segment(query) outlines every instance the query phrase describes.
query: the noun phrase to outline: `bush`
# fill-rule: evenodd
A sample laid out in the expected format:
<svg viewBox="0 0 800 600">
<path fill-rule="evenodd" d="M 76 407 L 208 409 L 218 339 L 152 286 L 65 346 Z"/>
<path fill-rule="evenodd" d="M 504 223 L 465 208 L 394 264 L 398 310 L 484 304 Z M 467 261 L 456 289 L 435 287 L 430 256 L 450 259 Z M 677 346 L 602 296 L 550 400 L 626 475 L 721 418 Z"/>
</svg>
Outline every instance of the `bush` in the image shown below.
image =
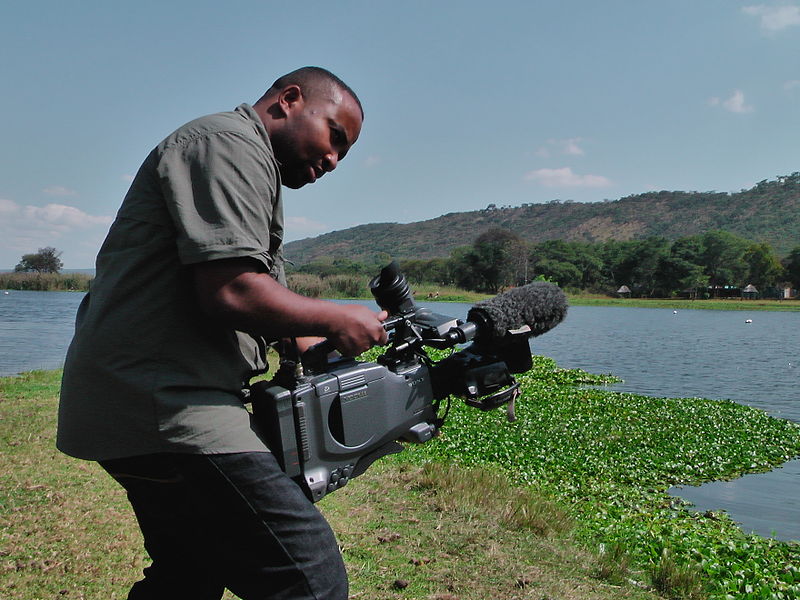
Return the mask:
<svg viewBox="0 0 800 600">
<path fill-rule="evenodd" d="M 297 273 L 287 276 L 287 285 L 289 289 L 304 296 L 316 298 L 327 294 L 327 286 L 319 276 L 315 275 L 300 273 Z"/>
<path fill-rule="evenodd" d="M 89 289 L 92 279 L 90 275 L 83 273 L 37 273 L 15 272 L 13 273 L 0 273 L 0 289 L 7 289 L 29 291 L 85 291 Z"/>
<path fill-rule="evenodd" d="M 368 283 L 365 278 L 353 275 L 332 275 L 325 278 L 324 282 L 330 290 L 333 296 L 340 297 L 354 298 L 363 296 L 368 287 Z"/>
</svg>

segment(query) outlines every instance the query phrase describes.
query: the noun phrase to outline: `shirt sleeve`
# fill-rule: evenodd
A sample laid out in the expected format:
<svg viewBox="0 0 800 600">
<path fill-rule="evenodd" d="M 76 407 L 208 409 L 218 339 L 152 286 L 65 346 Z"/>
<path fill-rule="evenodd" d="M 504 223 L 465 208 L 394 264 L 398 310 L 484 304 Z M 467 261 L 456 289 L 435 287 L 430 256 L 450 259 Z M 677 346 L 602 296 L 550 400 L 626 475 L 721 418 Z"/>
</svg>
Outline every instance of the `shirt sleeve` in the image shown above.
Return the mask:
<svg viewBox="0 0 800 600">
<path fill-rule="evenodd" d="M 238 132 L 222 131 L 202 136 L 165 148 L 158 166 L 160 184 L 173 222 L 177 230 L 176 241 L 181 262 L 188 264 L 233 257 L 252 257 L 261 261 L 268 272 L 277 267 L 274 254 L 281 248 L 271 233 L 274 225 L 282 238 L 282 209 L 275 162 L 262 144 Z"/>
</svg>

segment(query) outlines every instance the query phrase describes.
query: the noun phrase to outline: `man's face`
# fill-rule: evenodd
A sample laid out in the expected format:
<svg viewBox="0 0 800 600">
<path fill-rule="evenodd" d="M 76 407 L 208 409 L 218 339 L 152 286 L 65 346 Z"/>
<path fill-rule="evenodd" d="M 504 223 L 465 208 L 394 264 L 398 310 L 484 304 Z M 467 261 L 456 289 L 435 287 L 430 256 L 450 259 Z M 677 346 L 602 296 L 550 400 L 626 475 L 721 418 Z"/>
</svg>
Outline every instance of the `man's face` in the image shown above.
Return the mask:
<svg viewBox="0 0 800 600">
<path fill-rule="evenodd" d="M 271 138 L 276 157 L 280 165 L 280 171 L 283 185 L 295 189 L 314 182 L 327 172 L 332 171 L 359 137 L 362 122 L 360 109 L 354 99 L 348 93 L 337 92 L 329 98 L 303 100 L 288 113 L 285 126 Z"/>
</svg>

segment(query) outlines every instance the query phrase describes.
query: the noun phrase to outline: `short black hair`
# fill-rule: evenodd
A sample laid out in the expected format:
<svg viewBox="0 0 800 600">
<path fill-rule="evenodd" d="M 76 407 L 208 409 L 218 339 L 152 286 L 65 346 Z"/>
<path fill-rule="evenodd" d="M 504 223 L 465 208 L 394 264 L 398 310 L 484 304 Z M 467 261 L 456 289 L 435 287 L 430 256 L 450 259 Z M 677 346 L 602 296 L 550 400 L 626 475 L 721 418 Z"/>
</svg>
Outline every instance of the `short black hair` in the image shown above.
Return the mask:
<svg viewBox="0 0 800 600">
<path fill-rule="evenodd" d="M 336 75 L 324 68 L 313 66 L 307 66 L 295 70 L 277 79 L 272 85 L 272 89 L 282 89 L 289 85 L 298 85 L 303 90 L 312 94 L 321 87 L 320 83 L 330 84 L 342 91 L 348 93 L 356 102 L 361 112 L 362 121 L 364 117 L 364 110 L 360 100 L 354 91 Z"/>
</svg>

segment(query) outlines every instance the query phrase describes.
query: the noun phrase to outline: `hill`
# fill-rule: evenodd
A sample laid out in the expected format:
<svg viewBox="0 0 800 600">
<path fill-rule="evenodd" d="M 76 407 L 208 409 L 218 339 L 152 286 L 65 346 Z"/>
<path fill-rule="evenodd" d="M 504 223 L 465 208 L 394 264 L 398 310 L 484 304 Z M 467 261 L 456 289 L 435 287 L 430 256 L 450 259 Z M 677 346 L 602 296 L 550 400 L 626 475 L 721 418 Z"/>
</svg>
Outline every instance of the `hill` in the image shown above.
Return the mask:
<svg viewBox="0 0 800 600">
<path fill-rule="evenodd" d="M 752 188 L 735 193 L 662 191 L 629 196 L 613 201 L 587 203 L 553 201 L 543 204 L 526 204 L 516 207 L 497 207 L 493 204 L 482 210 L 447 214 L 430 220 L 411 223 L 375 223 L 358 226 L 288 243 L 285 249 L 286 256 L 298 265 L 317 260 L 344 258 L 366 263 L 383 262 L 389 257 L 397 259 L 446 257 L 456 247 L 470 244 L 479 235 L 491 227 L 503 227 L 532 242 L 560 239 L 575 241 L 600 242 L 610 239 L 625 240 L 658 236 L 674 239 L 721 229 L 754 241 L 770 243 L 780 256 L 784 256 L 800 242 L 800 171 L 790 175 L 760 182 Z"/>
</svg>

